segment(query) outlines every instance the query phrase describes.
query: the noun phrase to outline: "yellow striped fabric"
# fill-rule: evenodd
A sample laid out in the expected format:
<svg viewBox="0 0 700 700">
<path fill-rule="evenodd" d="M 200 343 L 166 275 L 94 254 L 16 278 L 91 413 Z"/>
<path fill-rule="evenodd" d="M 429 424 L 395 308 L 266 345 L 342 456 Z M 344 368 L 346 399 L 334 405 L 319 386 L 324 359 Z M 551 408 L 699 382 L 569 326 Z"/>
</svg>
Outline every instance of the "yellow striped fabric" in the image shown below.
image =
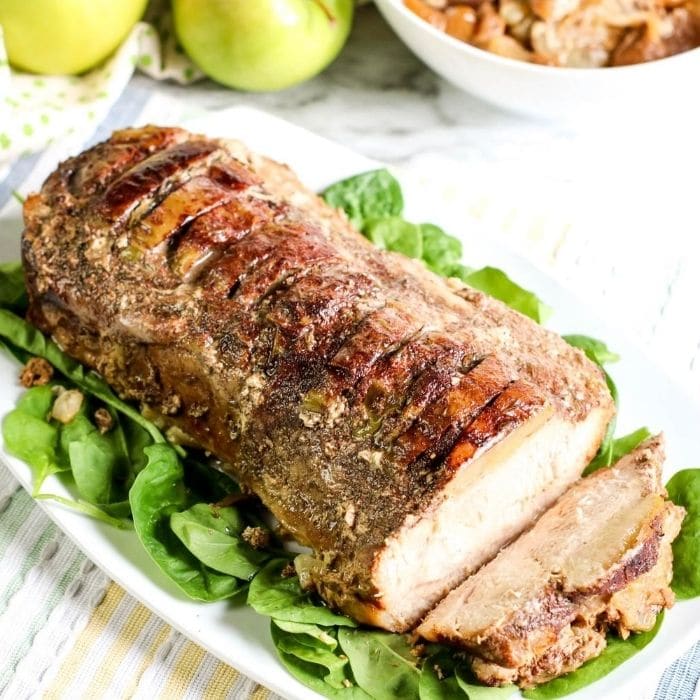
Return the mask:
<svg viewBox="0 0 700 700">
<path fill-rule="evenodd" d="M 96 608 L 82 632 L 78 635 L 51 682 L 41 695 L 47 700 L 102 698 L 175 700 L 187 698 L 229 698 L 257 700 L 274 700 L 277 696 L 246 678 L 234 669 L 216 659 L 200 647 L 182 636 L 123 591 L 116 583 L 110 583 L 103 600 Z"/>
</svg>

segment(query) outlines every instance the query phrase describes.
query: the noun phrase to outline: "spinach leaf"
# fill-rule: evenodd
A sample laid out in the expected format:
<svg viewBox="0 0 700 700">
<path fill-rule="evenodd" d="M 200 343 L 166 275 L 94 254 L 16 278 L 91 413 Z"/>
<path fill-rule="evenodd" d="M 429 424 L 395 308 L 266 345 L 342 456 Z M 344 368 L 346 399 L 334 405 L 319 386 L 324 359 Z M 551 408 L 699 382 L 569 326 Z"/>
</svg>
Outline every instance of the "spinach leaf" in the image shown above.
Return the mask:
<svg viewBox="0 0 700 700">
<path fill-rule="evenodd" d="M 525 315 L 539 323 L 543 323 L 550 317 L 552 310 L 533 293 L 519 286 L 501 270 L 496 268 L 487 266 L 463 276 L 463 282 L 501 301 L 513 309 Z"/>
<path fill-rule="evenodd" d="M 475 271 L 474 269 L 458 263 L 451 266 L 443 272 L 438 273 L 440 274 L 444 274 L 445 277 L 451 277 L 456 278 L 460 280 L 465 281 L 467 277 Z"/>
<path fill-rule="evenodd" d="M 33 496 L 37 500 L 44 500 L 56 502 L 68 508 L 76 511 L 112 526 L 121 529 L 127 529 L 131 527 L 129 521 L 121 518 L 127 513 L 112 515 L 108 513 L 104 509 L 82 500 L 74 500 L 51 494 L 37 494 Z"/>
<path fill-rule="evenodd" d="M 472 272 L 460 264 L 462 253 L 462 245 L 459 240 L 449 235 L 439 227 L 429 223 L 413 224 L 399 217 L 392 217 L 368 222 L 365 229 L 365 236 L 379 248 L 400 253 L 408 257 L 420 259 L 435 273 L 446 276 L 464 276 Z"/>
<path fill-rule="evenodd" d="M 44 481 L 49 475 L 69 469 L 69 464 L 59 458 L 58 449 L 59 432 L 56 426 L 47 421 L 55 397 L 49 385 L 32 387 L 19 400 L 15 409 L 6 415 L 2 423 L 2 429 L 5 446 L 9 453 L 21 459 L 31 467 L 33 480 L 33 495 L 38 494 Z"/>
<path fill-rule="evenodd" d="M 582 475 L 587 476 L 600 468 L 609 466 L 615 462 L 613 453 L 615 440 L 614 437 L 617 425 L 617 412 L 619 409 L 619 393 L 616 385 L 609 373 L 601 367 L 608 389 L 610 392 L 615 408 L 615 413 L 608 424 L 603 440 L 597 454 Z"/>
<path fill-rule="evenodd" d="M 136 532 L 145 549 L 163 572 L 191 598 L 208 602 L 229 598 L 241 590 L 245 585 L 234 577 L 217 572 L 200 562 L 182 543 L 169 527 L 171 514 L 187 509 L 191 505 L 183 481 L 183 467 L 175 450 L 167 444 L 154 444 L 144 449 L 148 459 L 147 466 L 138 474 L 129 492 L 129 499 Z"/>
<path fill-rule="evenodd" d="M 330 634 L 335 628 L 324 628 L 314 624 L 295 622 L 275 619 L 274 622 L 277 627 L 286 632 L 293 634 L 303 634 L 311 636 L 333 649 L 337 648 L 337 641 L 335 637 Z"/>
<path fill-rule="evenodd" d="M 187 454 L 187 468 L 185 472 L 185 485 L 196 495 L 197 501 L 208 503 L 215 503 L 233 494 L 240 492 L 238 484 L 228 475 L 220 471 L 213 465 L 201 460 L 193 454 Z"/>
<path fill-rule="evenodd" d="M 338 640 L 343 651 L 349 660 L 353 675 L 358 685 L 375 700 L 410 700 L 419 698 L 419 683 L 420 673 L 405 637 L 401 635 L 375 631 L 359 630 L 350 630 L 342 628 L 338 632 Z"/>
<path fill-rule="evenodd" d="M 394 217 L 373 221 L 367 224 L 366 231 L 366 237 L 378 247 L 382 249 L 400 253 L 408 257 L 421 259 L 423 252 L 423 238 L 420 226 L 409 222 L 399 217 Z"/>
<path fill-rule="evenodd" d="M 31 359 L 32 355 L 4 340 L 0 336 L 0 349 L 7 355 L 14 358 L 22 365 L 24 365 Z"/>
<path fill-rule="evenodd" d="M 29 388 L 18 400 L 16 408 L 26 414 L 42 420 L 47 420 L 52 408 L 55 397 L 51 384 Z"/>
<path fill-rule="evenodd" d="M 334 689 L 343 689 L 349 680 L 346 671 L 349 661 L 334 652 L 338 645 L 337 640 L 327 633 L 322 637 L 297 632 L 291 633 L 282 626 L 273 620 L 271 628 L 273 641 L 278 651 L 287 656 L 292 656 L 301 661 L 323 667 L 323 680 Z"/>
<path fill-rule="evenodd" d="M 608 637 L 607 644 L 601 655 L 588 661 L 578 669 L 532 689 L 523 692 L 524 697 L 537 700 L 547 700 L 563 697 L 591 684 L 610 673 L 649 644 L 654 638 L 660 629 L 663 619 L 663 612 L 658 615 L 655 626 L 649 631 L 631 635 L 627 640 L 612 636 Z"/>
<path fill-rule="evenodd" d="M 117 397 L 104 380 L 96 373 L 86 369 L 79 363 L 70 358 L 58 348 L 56 344 L 49 340 L 38 330 L 8 310 L 0 308 L 0 336 L 13 345 L 35 356 L 43 357 L 56 369 L 86 393 L 98 398 L 119 412 L 127 416 L 147 431 L 155 442 L 164 442 L 164 438 L 156 426 L 145 418 L 135 409 Z"/>
<path fill-rule="evenodd" d="M 177 537 L 198 560 L 216 571 L 245 580 L 250 580 L 270 556 L 268 552 L 255 550 L 240 538 L 245 524 L 238 510 L 232 507 L 217 507 L 199 502 L 187 510 L 173 513 L 170 517 L 170 527 Z"/>
<path fill-rule="evenodd" d="M 114 439 L 119 441 L 122 445 L 127 458 L 128 470 L 125 481 L 125 487 L 128 491 L 139 472 L 147 465 L 147 457 L 144 449 L 154 442 L 151 434 L 140 424 L 125 416 L 120 417 L 113 415 L 115 426 L 113 430 Z"/>
<path fill-rule="evenodd" d="M 73 442 L 77 442 L 81 441 L 96 430 L 94 426 L 87 416 L 87 402 L 84 401 L 78 414 L 68 424 L 62 425 L 59 432 L 58 449 L 58 453 L 61 460 L 66 464 L 70 465 L 70 446 Z"/>
<path fill-rule="evenodd" d="M 346 678 L 341 688 L 336 688 L 327 682 L 328 672 L 327 668 L 323 665 L 306 661 L 299 655 L 285 651 L 283 649 L 294 648 L 284 643 L 290 638 L 280 626 L 278 622 L 272 622 L 271 627 L 271 635 L 280 660 L 289 673 L 305 685 L 320 694 L 328 698 L 346 700 L 372 700 L 371 696 L 354 684 L 350 678 Z M 347 669 L 347 660 L 345 660 L 343 669 Z"/>
<path fill-rule="evenodd" d="M 443 229 L 433 224 L 425 223 L 420 225 L 422 240 L 422 258 L 429 269 L 438 274 L 445 276 L 460 276 L 462 272 L 460 263 L 462 258 L 463 250 L 461 242 L 456 238 L 448 234 Z"/>
<path fill-rule="evenodd" d="M 90 420 L 87 414 L 95 407 L 89 397 L 85 397 L 78 414 L 68 423 L 59 427 L 59 453 L 70 465 L 71 472 L 80 495 L 90 503 L 101 506 L 114 515 L 129 516 L 128 489 L 132 467 L 128 446 L 117 416 L 113 413 L 114 427 L 108 434 L 102 434 Z"/>
<path fill-rule="evenodd" d="M 79 440 L 70 441 L 68 448 L 71 470 L 79 492 L 84 499 L 93 504 L 109 504 L 115 501 L 124 501 L 127 496 L 126 490 L 119 487 L 119 473 L 123 463 L 122 455 L 116 450 L 112 440 L 94 429 Z"/>
<path fill-rule="evenodd" d="M 462 667 L 456 668 L 456 676 L 458 684 L 461 690 L 468 696 L 469 700 L 506 700 L 514 695 L 517 689 L 514 685 L 509 685 L 498 687 L 491 687 L 480 684 L 472 676 L 472 674 Z"/>
<path fill-rule="evenodd" d="M 585 470 L 583 475 L 588 475 L 601 468 L 610 466 L 627 454 L 632 451 L 647 438 L 651 437 L 651 433 L 646 427 L 642 427 L 631 433 L 616 439 L 611 439 L 608 443 L 604 451 L 601 449 L 598 454 Z"/>
<path fill-rule="evenodd" d="M 55 396 L 50 386 L 38 386 L 30 389 L 21 397 L 15 409 L 3 419 L 3 435 L 7 450 L 22 459 L 33 469 L 33 497 L 42 500 L 51 500 L 118 527 L 127 527 L 120 519 L 130 514 L 125 490 L 115 492 L 114 472 L 115 456 L 110 445 L 103 444 L 107 439 L 98 432 L 85 415 L 85 406 L 81 407 L 81 411 L 68 425 L 62 425 L 50 420 L 49 416 Z M 72 501 L 66 498 L 50 494 L 39 494 L 40 488 L 48 475 L 68 471 L 72 473 L 79 491 L 84 500 Z"/>
<path fill-rule="evenodd" d="M 335 183 L 322 192 L 322 196 L 329 205 L 336 208 L 343 209 L 354 226 L 359 230 L 364 230 L 366 224 L 369 220 L 400 216 L 404 205 L 401 187 L 397 180 L 385 168 L 360 174 Z"/>
<path fill-rule="evenodd" d="M 688 599 L 700 596 L 700 469 L 686 469 L 676 473 L 671 479 L 667 485 L 669 496 L 673 502 L 684 507 L 687 512 L 678 537 L 673 543 L 673 579 L 671 585 L 678 599 Z"/>
<path fill-rule="evenodd" d="M 297 576 L 284 577 L 280 574 L 289 561 L 283 559 L 275 559 L 262 568 L 251 582 L 248 594 L 248 604 L 258 613 L 272 617 L 277 620 L 328 626 L 334 625 L 356 627 L 357 623 L 349 618 L 334 613 L 329 609 L 313 601 L 310 595 L 301 589 Z"/>
<path fill-rule="evenodd" d="M 122 422 L 131 425 L 136 425 L 126 417 L 121 421 L 116 413 L 112 411 L 113 427 L 107 434 L 102 434 L 87 416 L 95 409 L 94 403 L 89 397 L 85 397 L 79 412 L 70 422 L 59 427 L 59 453 L 68 463 L 78 491 L 84 500 L 103 509 L 114 516 L 127 517 L 130 513 L 128 498 L 128 490 L 135 476 L 135 466 L 132 462 L 132 452 L 137 460 L 145 460 L 142 443 L 137 442 L 131 446 L 127 445 L 127 440 L 122 427 Z M 152 442 L 149 435 L 143 431 L 148 439 L 147 445 Z M 136 454 L 138 446 L 141 450 L 141 454 Z"/>
<path fill-rule="evenodd" d="M 423 664 L 419 679 L 419 700 L 450 700 L 467 697 L 463 692 L 454 673 L 455 667 L 452 655 L 445 651 L 441 651 L 427 658 Z"/>
<path fill-rule="evenodd" d="M 419 683 L 419 696 L 420 700 L 452 700 L 459 697 L 468 698 L 462 691 L 455 675 L 441 678 L 438 674 L 433 665 L 428 660 L 423 667 L 420 674 Z"/>
<path fill-rule="evenodd" d="M 565 341 L 574 347 L 581 349 L 589 359 L 600 366 L 619 361 L 620 357 L 618 354 L 610 350 L 604 342 L 589 336 L 577 334 L 570 334 L 562 336 Z"/>
<path fill-rule="evenodd" d="M 632 451 L 652 435 L 648 428 L 642 427 L 632 432 L 614 440 L 611 449 L 611 463 L 613 464 L 624 456 Z"/>
<path fill-rule="evenodd" d="M 77 415 L 68 423 L 59 427 L 59 454 L 68 463 L 78 491 L 82 498 L 113 516 L 126 517 L 130 515 L 128 491 L 136 475 L 146 460 L 143 450 L 152 440 L 146 431 L 129 419 L 110 411 L 113 422 L 111 430 L 103 435 L 87 416 L 95 410 L 95 402 L 86 397 Z M 127 439 L 127 433 L 132 437 Z"/>
<path fill-rule="evenodd" d="M 18 313 L 22 313 L 27 309 L 28 302 L 24 279 L 24 275 L 22 265 L 18 262 L 12 263 L 4 263 L 0 264 L 0 307 L 9 309 Z"/>
<path fill-rule="evenodd" d="M 500 687 L 490 687 L 478 683 L 464 661 L 458 659 L 453 651 L 431 644 L 439 650 L 426 659 L 421 670 L 419 685 L 420 700 L 450 700 L 461 697 L 470 700 L 506 700 L 515 694 L 516 688 L 512 685 Z"/>
</svg>

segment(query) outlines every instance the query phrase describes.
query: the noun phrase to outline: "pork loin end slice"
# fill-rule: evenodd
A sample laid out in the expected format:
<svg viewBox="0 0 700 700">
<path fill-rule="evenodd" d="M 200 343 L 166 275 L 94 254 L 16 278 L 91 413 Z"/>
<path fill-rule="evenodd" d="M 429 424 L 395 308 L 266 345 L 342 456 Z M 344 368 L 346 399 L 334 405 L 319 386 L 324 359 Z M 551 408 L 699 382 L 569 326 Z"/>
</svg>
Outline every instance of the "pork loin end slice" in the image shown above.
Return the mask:
<svg viewBox="0 0 700 700">
<path fill-rule="evenodd" d="M 417 631 L 425 639 L 458 645 L 473 655 L 473 669 L 480 680 L 493 686 L 514 682 L 526 688 L 574 670 L 606 648 L 606 633 L 612 629 L 622 636 L 652 628 L 660 610 L 673 604 L 674 598 L 669 586 L 672 575 L 672 541 L 678 534 L 685 510 L 669 502 L 661 482 L 663 439 L 659 436 L 648 440 L 614 466 L 579 481 L 547 511 L 533 527 L 450 594 L 427 617 Z"/>
</svg>

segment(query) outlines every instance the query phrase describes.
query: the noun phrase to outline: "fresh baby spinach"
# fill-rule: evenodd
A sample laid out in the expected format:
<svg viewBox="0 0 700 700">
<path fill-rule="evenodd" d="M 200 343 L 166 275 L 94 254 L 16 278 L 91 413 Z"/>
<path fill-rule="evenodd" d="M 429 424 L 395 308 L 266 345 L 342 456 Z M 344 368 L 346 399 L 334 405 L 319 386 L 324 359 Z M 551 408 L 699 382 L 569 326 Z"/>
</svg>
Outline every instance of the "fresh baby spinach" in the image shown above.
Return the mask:
<svg viewBox="0 0 700 700">
<path fill-rule="evenodd" d="M 343 660 L 330 644 L 313 646 L 308 639 L 299 639 L 300 634 L 287 632 L 278 621 L 271 621 L 271 636 L 280 660 L 291 675 L 308 687 L 327 698 L 345 700 L 371 700 L 373 697 L 357 686 L 349 676 L 349 667 L 346 656 Z M 342 684 L 338 688 L 338 680 Z"/>
<path fill-rule="evenodd" d="M 282 572 L 289 563 L 288 559 L 275 559 L 267 564 L 252 580 L 248 593 L 248 604 L 258 613 L 271 617 L 276 620 L 325 626 L 357 627 L 357 623 L 347 617 L 337 614 L 313 599 L 310 594 L 302 590 L 297 575 L 283 576 Z"/>
<path fill-rule="evenodd" d="M 47 385 L 31 388 L 21 396 L 15 409 L 5 416 L 2 423 L 3 438 L 7 451 L 27 463 L 32 470 L 33 496 L 38 494 L 44 481 L 49 475 L 70 469 L 70 463 L 59 456 L 59 430 L 56 424 L 49 423 L 48 419 L 55 397 L 51 387 Z"/>
<path fill-rule="evenodd" d="M 399 217 L 393 217 L 373 221 L 367 225 L 365 236 L 379 248 L 399 253 L 411 258 L 422 258 L 423 252 L 423 239 L 420 225 L 411 223 Z"/>
<path fill-rule="evenodd" d="M 403 211 L 404 202 L 401 187 L 396 179 L 387 169 L 379 169 L 356 175 L 338 182 L 332 185 L 322 192 L 322 196 L 328 204 L 338 209 L 344 210 L 350 221 L 357 229 L 363 231 L 368 221 L 400 216 Z"/>
<path fill-rule="evenodd" d="M 454 665 L 451 655 L 445 652 L 439 652 L 426 659 L 420 672 L 418 691 L 420 700 L 451 700 L 465 697 L 454 672 Z"/>
<path fill-rule="evenodd" d="M 146 447 L 147 465 L 137 476 L 129 492 L 129 498 L 135 530 L 143 546 L 161 570 L 191 598 L 208 602 L 229 598 L 243 589 L 244 583 L 233 576 L 216 571 L 199 560 L 186 547 L 170 527 L 170 519 L 173 514 L 187 510 L 192 504 L 183 479 L 184 473 L 183 466 L 177 453 L 170 445 L 161 443 Z"/>
<path fill-rule="evenodd" d="M 247 525 L 237 509 L 232 507 L 220 507 L 203 503 L 197 503 L 186 510 L 172 513 L 170 517 L 170 527 L 185 547 L 202 563 L 214 570 L 244 580 L 250 580 L 260 568 L 262 564 L 270 558 L 270 552 L 255 550 L 241 538 L 241 534 Z"/>
<path fill-rule="evenodd" d="M 606 364 L 619 361 L 620 357 L 617 353 L 611 351 L 603 341 L 589 336 L 578 334 L 570 334 L 562 336 L 569 344 L 582 350 L 590 360 L 602 367 Z"/>
<path fill-rule="evenodd" d="M 416 657 L 411 654 L 411 648 L 404 635 L 375 631 L 340 628 L 338 632 L 338 640 L 343 651 L 348 658 L 354 679 L 359 687 L 375 700 L 418 699 L 420 672 L 416 664 Z"/>
<path fill-rule="evenodd" d="M 478 684 L 469 670 L 468 663 L 456 653 L 438 645 L 430 645 L 431 654 L 426 659 L 421 668 L 419 684 L 419 700 L 451 700 L 461 698 L 471 700 L 506 700 L 515 694 L 517 689 L 512 684 L 501 687 L 490 687 Z"/>
<path fill-rule="evenodd" d="M 673 543 L 673 578 L 671 586 L 678 598 L 682 600 L 700 596 L 700 469 L 685 469 L 675 473 L 667 485 L 670 500 L 686 509 L 686 515 L 682 524 L 680 534 Z"/>
<path fill-rule="evenodd" d="M 5 308 L 17 313 L 21 313 L 25 311 L 28 303 L 23 270 L 22 266 L 20 262 L 0 263 L 0 307 Z"/>
<path fill-rule="evenodd" d="M 465 283 L 503 302 L 508 306 L 539 323 L 544 323 L 551 315 L 551 309 L 533 293 L 521 287 L 512 280 L 500 269 L 488 266 L 470 273 L 461 278 Z"/>
<path fill-rule="evenodd" d="M 615 433 L 617 422 L 617 411 L 619 407 L 619 393 L 615 383 L 605 368 L 606 364 L 618 361 L 620 359 L 618 354 L 611 351 L 603 341 L 588 336 L 577 334 L 563 335 L 564 340 L 574 347 L 582 350 L 587 357 L 601 368 L 608 388 L 613 399 L 616 411 L 609 423 L 604 437 L 597 454 L 583 473 L 587 475 L 602 467 L 610 466 L 614 461 Z M 621 443 L 618 449 L 619 454 L 625 443 Z M 629 451 L 634 448 L 636 443 Z"/>
<path fill-rule="evenodd" d="M 298 629 L 290 628 L 288 623 L 273 620 L 271 629 L 274 644 L 279 653 L 287 657 L 292 657 L 306 665 L 311 664 L 322 667 L 320 671 L 324 683 L 337 690 L 344 689 L 350 681 L 347 674 L 348 664 L 348 659 L 335 652 L 338 646 L 336 638 L 327 632 L 309 634 Z M 308 626 L 320 630 L 320 628 L 313 626 Z"/>
</svg>

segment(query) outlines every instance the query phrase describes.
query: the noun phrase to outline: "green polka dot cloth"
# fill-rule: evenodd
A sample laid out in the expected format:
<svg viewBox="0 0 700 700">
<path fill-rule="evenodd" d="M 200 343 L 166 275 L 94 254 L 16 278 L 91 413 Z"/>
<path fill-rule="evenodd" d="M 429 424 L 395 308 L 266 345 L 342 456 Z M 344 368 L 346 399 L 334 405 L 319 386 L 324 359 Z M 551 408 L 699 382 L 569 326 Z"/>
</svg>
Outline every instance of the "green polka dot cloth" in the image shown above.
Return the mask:
<svg viewBox="0 0 700 700">
<path fill-rule="evenodd" d="M 150 21 L 138 23 L 117 51 L 103 64 L 82 76 L 38 76 L 13 70 L 8 62 L 0 26 L 0 167 L 24 154 L 40 150 L 67 135 L 92 129 L 104 119 L 109 109 L 124 90 L 133 72 L 137 69 L 156 79 L 188 83 L 203 77 L 176 44 L 171 27 L 169 14 L 157 7 L 151 7 L 147 16 Z"/>
</svg>

